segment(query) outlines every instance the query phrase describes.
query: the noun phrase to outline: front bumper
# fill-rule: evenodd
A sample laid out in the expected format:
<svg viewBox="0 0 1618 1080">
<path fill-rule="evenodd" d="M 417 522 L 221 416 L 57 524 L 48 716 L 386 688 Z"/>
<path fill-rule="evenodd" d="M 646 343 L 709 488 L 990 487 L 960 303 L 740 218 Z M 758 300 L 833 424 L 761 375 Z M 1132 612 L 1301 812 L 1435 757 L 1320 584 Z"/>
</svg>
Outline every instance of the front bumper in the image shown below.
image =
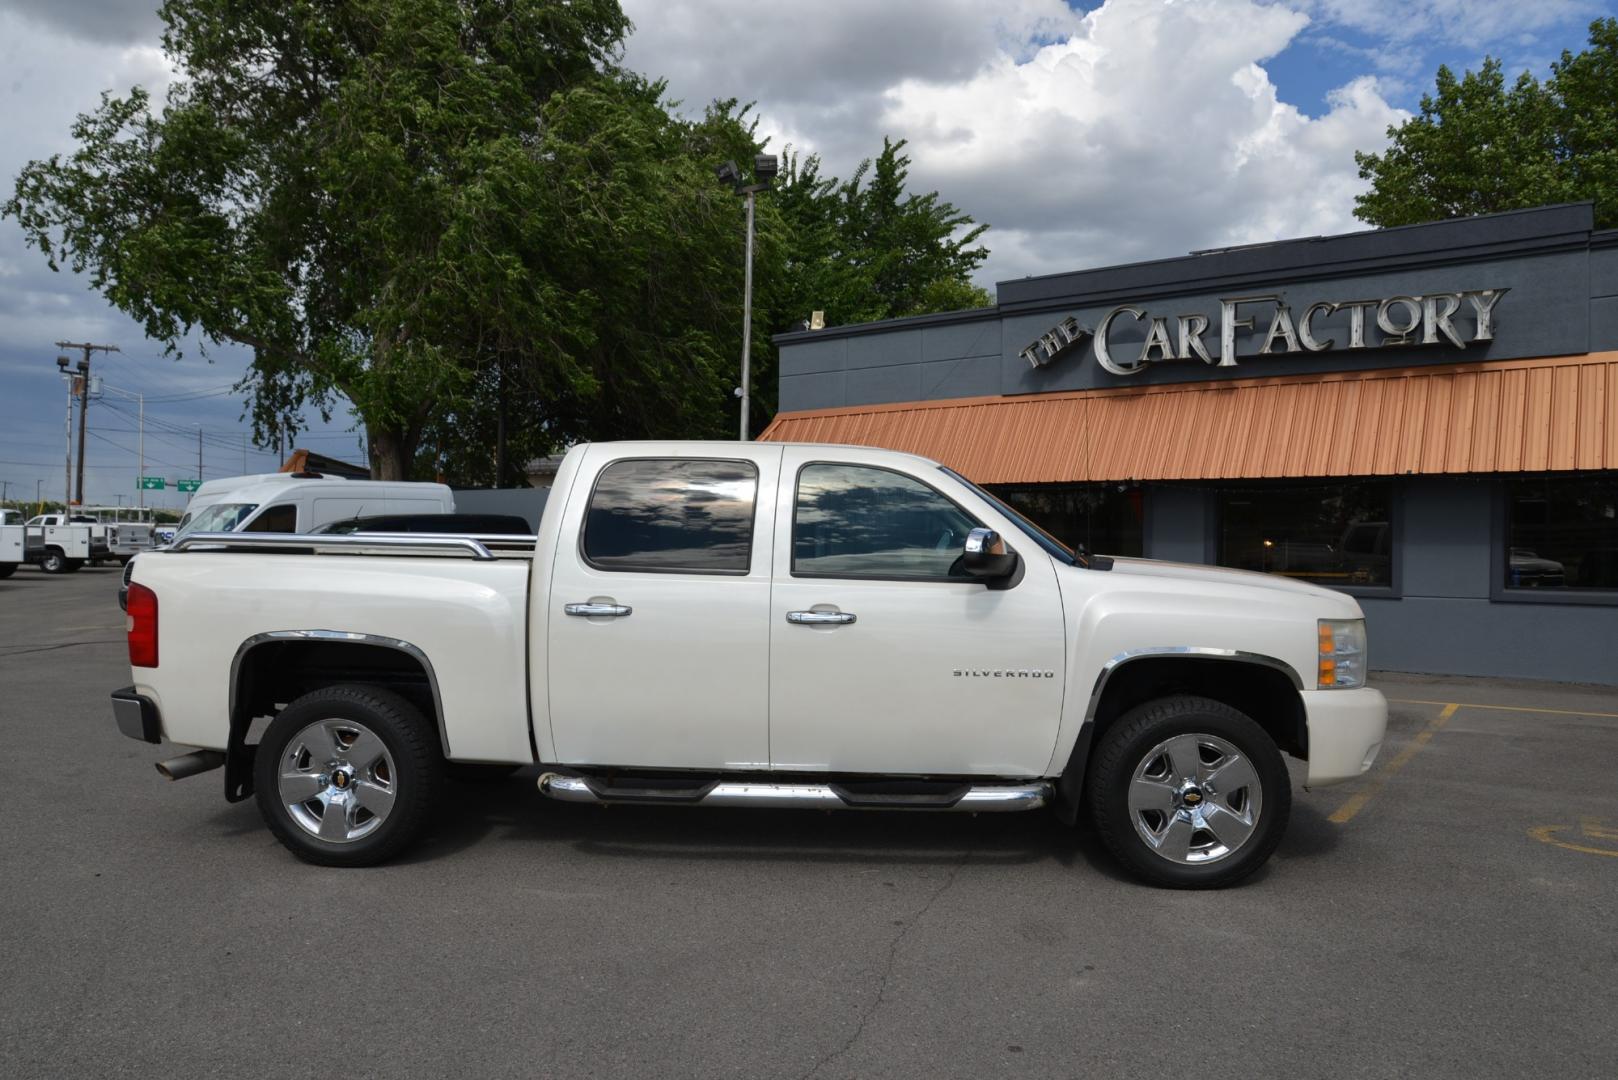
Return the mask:
<svg viewBox="0 0 1618 1080">
<path fill-rule="evenodd" d="M 156 703 L 146 696 L 139 694 L 133 685 L 112 692 L 111 697 L 115 721 L 119 731 L 126 736 L 139 741 L 155 744 L 162 740 L 161 718 Z"/>
<path fill-rule="evenodd" d="M 1308 727 L 1308 786 L 1322 786 L 1350 780 L 1369 770 L 1383 742 L 1387 719 L 1387 703 L 1381 692 L 1371 687 L 1351 690 L 1320 690 L 1302 692 Z"/>
</svg>

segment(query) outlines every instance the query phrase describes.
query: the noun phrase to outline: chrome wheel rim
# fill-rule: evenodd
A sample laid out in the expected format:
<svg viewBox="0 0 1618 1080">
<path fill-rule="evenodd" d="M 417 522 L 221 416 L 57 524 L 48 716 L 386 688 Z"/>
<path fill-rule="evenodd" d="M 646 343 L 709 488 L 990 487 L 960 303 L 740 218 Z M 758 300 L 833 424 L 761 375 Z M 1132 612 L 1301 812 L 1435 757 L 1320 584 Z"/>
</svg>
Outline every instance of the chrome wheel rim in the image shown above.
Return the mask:
<svg viewBox="0 0 1618 1080">
<path fill-rule="evenodd" d="M 348 719 L 325 719 L 307 725 L 289 741 L 279 764 L 278 793 L 289 816 L 298 827 L 319 840 L 334 843 L 351 843 L 374 833 L 386 820 L 394 806 L 396 774 L 393 759 L 378 735 L 362 724 Z"/>
<path fill-rule="evenodd" d="M 1195 733 L 1174 736 L 1156 745 L 1141 759 L 1132 776 L 1128 792 L 1129 813 L 1138 837 L 1158 856 L 1178 865 L 1203 865 L 1228 858 L 1242 848 L 1254 833 L 1262 812 L 1262 785 L 1253 764 L 1229 741 L 1214 735 Z"/>
</svg>

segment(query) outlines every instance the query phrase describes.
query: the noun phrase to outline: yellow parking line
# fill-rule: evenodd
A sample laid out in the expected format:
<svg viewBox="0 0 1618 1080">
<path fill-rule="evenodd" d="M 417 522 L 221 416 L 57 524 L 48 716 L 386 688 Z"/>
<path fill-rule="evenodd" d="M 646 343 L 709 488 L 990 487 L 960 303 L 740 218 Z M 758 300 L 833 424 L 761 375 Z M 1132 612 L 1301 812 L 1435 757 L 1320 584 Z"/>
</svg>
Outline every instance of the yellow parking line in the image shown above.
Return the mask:
<svg viewBox="0 0 1618 1080">
<path fill-rule="evenodd" d="M 1574 710 L 1567 710 L 1468 703 L 1460 703 L 1458 707 L 1517 712 L 1618 719 L 1618 713 L 1610 713 Z M 1390 703 L 1406 704 L 1447 705 L 1451 703 L 1413 699 L 1388 699 Z"/>
<path fill-rule="evenodd" d="M 1423 704 L 1441 704 L 1445 707 L 1426 727 L 1421 730 L 1404 750 L 1387 764 L 1371 783 L 1345 801 L 1327 820 L 1336 824 L 1343 824 L 1349 821 L 1378 793 L 1385 787 L 1391 776 L 1403 768 L 1433 737 L 1449 720 L 1461 706 L 1457 703 L 1419 702 Z"/>
</svg>

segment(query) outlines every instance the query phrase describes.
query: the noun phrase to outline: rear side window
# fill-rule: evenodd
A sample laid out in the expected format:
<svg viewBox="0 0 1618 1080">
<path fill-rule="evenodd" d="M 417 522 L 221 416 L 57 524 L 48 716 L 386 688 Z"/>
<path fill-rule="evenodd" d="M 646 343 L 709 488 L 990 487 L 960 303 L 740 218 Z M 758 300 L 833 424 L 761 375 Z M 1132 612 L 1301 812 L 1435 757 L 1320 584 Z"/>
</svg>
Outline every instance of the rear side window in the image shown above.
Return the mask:
<svg viewBox="0 0 1618 1080">
<path fill-rule="evenodd" d="M 605 468 L 597 479 L 585 519 L 582 547 L 586 562 L 600 570 L 631 571 L 745 574 L 749 569 L 758 474 L 751 462 L 687 459 L 636 459 L 616 462 Z"/>
<path fill-rule="evenodd" d="M 973 580 L 957 567 L 968 532 L 979 524 L 940 492 L 913 478 L 881 468 L 834 464 L 809 464 L 799 472 L 793 524 L 793 574 L 797 576 L 845 577 L 912 580 Z"/>
<path fill-rule="evenodd" d="M 296 505 L 285 504 L 267 508 L 243 528 L 242 532 L 279 533 L 296 533 Z"/>
</svg>

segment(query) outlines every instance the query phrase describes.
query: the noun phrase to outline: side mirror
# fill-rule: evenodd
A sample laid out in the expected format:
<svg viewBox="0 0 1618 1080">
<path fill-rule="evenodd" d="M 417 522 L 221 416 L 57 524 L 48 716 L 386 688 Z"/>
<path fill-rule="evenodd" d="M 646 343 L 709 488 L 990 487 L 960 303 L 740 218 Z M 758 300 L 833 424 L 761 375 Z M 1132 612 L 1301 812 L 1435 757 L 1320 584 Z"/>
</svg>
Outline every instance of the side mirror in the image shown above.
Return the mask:
<svg viewBox="0 0 1618 1080">
<path fill-rule="evenodd" d="M 980 527 L 971 530 L 966 538 L 961 567 L 970 575 L 987 580 L 1002 579 L 1010 576 L 1016 571 L 1018 556 L 1009 550 L 998 533 L 991 529 Z"/>
</svg>

